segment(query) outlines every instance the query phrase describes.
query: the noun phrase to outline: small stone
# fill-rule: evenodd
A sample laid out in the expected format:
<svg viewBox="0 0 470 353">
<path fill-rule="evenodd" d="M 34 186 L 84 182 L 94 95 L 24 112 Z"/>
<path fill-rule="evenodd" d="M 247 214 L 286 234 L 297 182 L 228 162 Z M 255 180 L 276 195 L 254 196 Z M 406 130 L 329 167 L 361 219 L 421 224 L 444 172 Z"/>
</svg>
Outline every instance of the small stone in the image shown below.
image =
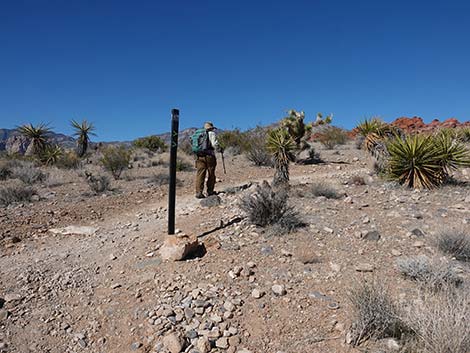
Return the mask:
<svg viewBox="0 0 470 353">
<path fill-rule="evenodd" d="M 210 352 L 211 348 L 211 345 L 209 341 L 206 337 L 200 337 L 197 341 L 196 346 L 200 353 L 206 353 Z"/>
<path fill-rule="evenodd" d="M 276 284 L 272 286 L 272 292 L 277 296 L 282 296 L 287 294 L 287 292 L 283 285 Z"/>
<path fill-rule="evenodd" d="M 180 353 L 183 349 L 183 342 L 180 338 L 176 333 L 170 333 L 163 338 L 163 344 L 166 349 L 171 353 Z"/>
<path fill-rule="evenodd" d="M 235 310 L 235 306 L 229 301 L 225 301 L 223 307 L 229 312 L 231 312 Z"/>
<path fill-rule="evenodd" d="M 222 337 L 218 339 L 217 339 L 215 343 L 215 344 L 217 348 L 227 349 L 229 347 L 228 338 L 226 337 Z"/>
<path fill-rule="evenodd" d="M 141 346 L 142 348 L 142 343 L 138 342 L 135 342 L 131 344 L 131 350 L 134 351 L 138 350 Z"/>
<path fill-rule="evenodd" d="M 110 254 L 109 259 L 112 261 L 117 259 L 117 258 L 114 254 Z"/>
<path fill-rule="evenodd" d="M 419 248 L 424 246 L 424 242 L 420 241 L 416 241 L 411 245 L 414 247 L 415 247 Z"/>
<path fill-rule="evenodd" d="M 411 231 L 411 234 L 419 238 L 423 237 L 425 236 L 424 232 L 420 229 L 418 228 L 416 228 Z"/>
<path fill-rule="evenodd" d="M 20 301 L 23 297 L 19 294 L 13 293 L 9 293 L 4 296 L 4 301 L 8 303 L 11 302 L 16 301 Z"/>
<path fill-rule="evenodd" d="M 391 252 L 393 256 L 401 256 L 402 254 L 401 252 L 395 249 L 392 249 Z"/>
<path fill-rule="evenodd" d="M 205 198 L 200 201 L 201 206 L 210 208 L 211 207 L 215 207 L 220 205 L 221 203 L 221 199 L 219 196 L 215 195 L 212 195 Z"/>
<path fill-rule="evenodd" d="M 83 339 L 79 339 L 78 341 L 78 345 L 79 344 L 81 348 L 86 348 L 87 346 L 87 344 L 85 340 Z"/>
<path fill-rule="evenodd" d="M 4 309 L 0 309 L 0 321 L 4 321 L 5 320 L 9 317 L 9 313 L 8 311 Z"/>
<path fill-rule="evenodd" d="M 256 299 L 257 299 L 261 298 L 264 294 L 264 292 L 256 288 L 252 290 L 251 296 Z"/>
<path fill-rule="evenodd" d="M 363 237 L 364 240 L 375 241 L 376 241 L 380 240 L 381 236 L 379 232 L 375 230 L 371 231 L 368 231 Z"/>
<path fill-rule="evenodd" d="M 323 230 L 328 233 L 331 234 L 335 233 L 334 232 L 334 231 L 333 229 L 328 227 L 324 227 Z"/>
</svg>

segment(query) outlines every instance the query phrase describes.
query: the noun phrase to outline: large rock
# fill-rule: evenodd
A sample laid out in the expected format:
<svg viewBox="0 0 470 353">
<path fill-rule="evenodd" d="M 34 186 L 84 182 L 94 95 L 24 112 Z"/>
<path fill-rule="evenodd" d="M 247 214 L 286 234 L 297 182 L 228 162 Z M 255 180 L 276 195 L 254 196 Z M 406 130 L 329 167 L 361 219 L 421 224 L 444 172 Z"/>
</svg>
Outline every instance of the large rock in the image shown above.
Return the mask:
<svg viewBox="0 0 470 353">
<path fill-rule="evenodd" d="M 190 235 L 192 236 L 177 234 L 179 235 L 169 235 L 166 237 L 162 246 L 159 250 L 160 255 L 163 260 L 169 260 L 178 261 L 186 259 L 193 256 L 199 256 L 203 254 L 205 250 L 204 245 L 200 243 L 198 239 L 195 235 Z"/>
<path fill-rule="evenodd" d="M 29 140 L 22 136 L 18 135 L 13 135 L 8 138 L 5 143 L 5 149 L 8 154 L 13 154 L 24 155 L 26 152 L 30 143 L 29 144 Z"/>
<path fill-rule="evenodd" d="M 166 349 L 171 353 L 181 353 L 184 347 L 184 341 L 175 333 L 170 333 L 163 338 L 163 344 Z"/>
</svg>

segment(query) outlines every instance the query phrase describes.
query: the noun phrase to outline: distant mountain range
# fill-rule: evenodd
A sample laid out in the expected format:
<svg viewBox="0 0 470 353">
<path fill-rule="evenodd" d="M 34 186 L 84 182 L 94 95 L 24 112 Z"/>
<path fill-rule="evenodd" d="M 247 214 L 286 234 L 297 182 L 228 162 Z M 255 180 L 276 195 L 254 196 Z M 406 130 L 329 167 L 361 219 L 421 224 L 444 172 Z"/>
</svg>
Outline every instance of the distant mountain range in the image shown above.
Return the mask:
<svg viewBox="0 0 470 353">
<path fill-rule="evenodd" d="M 24 154 L 29 146 L 29 141 L 20 134 L 15 129 L 0 129 L 0 151 L 6 151 L 9 153 L 15 153 Z M 50 141 L 54 144 L 57 144 L 65 148 L 74 148 L 76 145 L 76 141 L 73 137 L 58 133 L 51 132 L 49 136 Z M 197 128 L 188 128 L 179 132 L 179 141 L 182 142 L 189 139 L 196 129 Z M 132 141 L 126 141 L 104 142 L 94 141 L 93 144 L 101 143 L 105 145 L 116 145 L 121 144 L 129 146 L 132 144 Z M 166 144 L 170 144 L 171 134 L 172 133 L 168 132 L 167 133 L 157 134 Z"/>
</svg>

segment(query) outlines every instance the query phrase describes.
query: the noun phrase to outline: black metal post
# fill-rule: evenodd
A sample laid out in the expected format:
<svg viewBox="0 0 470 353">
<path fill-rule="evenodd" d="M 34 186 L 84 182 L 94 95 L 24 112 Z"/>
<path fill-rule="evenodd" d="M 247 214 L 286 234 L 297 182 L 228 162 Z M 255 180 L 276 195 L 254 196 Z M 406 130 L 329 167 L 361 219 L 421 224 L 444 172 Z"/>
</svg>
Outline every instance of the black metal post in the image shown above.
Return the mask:
<svg viewBox="0 0 470 353">
<path fill-rule="evenodd" d="M 170 175 L 169 192 L 168 215 L 168 234 L 175 234 L 175 212 L 176 190 L 176 175 L 177 153 L 178 141 L 179 119 L 179 109 L 172 109 L 171 113 L 172 117 L 171 124 L 171 137 L 170 160 Z"/>
</svg>

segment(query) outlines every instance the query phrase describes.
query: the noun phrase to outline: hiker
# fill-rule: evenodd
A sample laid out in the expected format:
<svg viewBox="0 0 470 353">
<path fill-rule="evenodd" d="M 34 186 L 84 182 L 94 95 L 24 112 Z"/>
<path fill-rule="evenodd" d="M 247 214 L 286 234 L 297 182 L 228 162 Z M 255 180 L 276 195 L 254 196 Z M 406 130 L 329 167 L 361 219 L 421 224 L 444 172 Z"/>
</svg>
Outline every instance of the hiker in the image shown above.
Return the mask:
<svg viewBox="0 0 470 353">
<path fill-rule="evenodd" d="M 198 129 L 191 138 L 193 152 L 196 154 L 196 167 L 197 171 L 196 180 L 196 198 L 204 198 L 205 196 L 203 193 L 206 174 L 208 174 L 207 185 L 207 196 L 215 195 L 214 187 L 216 180 L 215 171 L 217 163 L 215 151 L 223 153 L 223 149 L 219 144 L 217 137 L 214 131 L 216 129 L 212 122 L 205 122 L 203 129 Z"/>
</svg>

